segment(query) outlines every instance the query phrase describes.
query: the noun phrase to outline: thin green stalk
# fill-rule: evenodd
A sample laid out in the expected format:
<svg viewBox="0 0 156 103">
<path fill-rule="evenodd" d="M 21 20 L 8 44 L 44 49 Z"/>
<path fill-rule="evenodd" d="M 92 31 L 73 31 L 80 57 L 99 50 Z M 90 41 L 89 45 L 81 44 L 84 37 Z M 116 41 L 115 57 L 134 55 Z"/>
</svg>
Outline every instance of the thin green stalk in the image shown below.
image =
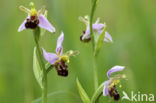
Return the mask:
<svg viewBox="0 0 156 103">
<path fill-rule="evenodd" d="M 42 103 L 47 103 L 47 75 L 44 75 L 43 83 L 42 94 Z"/>
<path fill-rule="evenodd" d="M 94 14 L 96 7 L 96 1 L 98 0 L 94 0 L 92 4 L 91 12 L 90 17 L 90 31 L 91 39 L 93 47 L 93 51 L 94 49 L 94 45 L 95 47 L 94 41 L 94 37 L 92 27 L 93 20 Z"/>
<path fill-rule="evenodd" d="M 93 61 L 94 69 L 93 67 L 94 77 L 94 85 L 95 91 L 98 87 L 98 78 L 97 74 L 96 61 L 96 56 L 94 55 L 95 53 L 95 48 L 94 37 L 92 27 L 93 20 L 94 14 L 96 8 L 96 4 L 97 0 L 93 0 L 92 3 L 92 5 L 90 17 L 90 32 L 92 44 L 93 50 Z"/>
<path fill-rule="evenodd" d="M 46 68 L 46 69 L 47 75 L 48 73 L 52 68 L 53 70 L 54 65 L 50 65 L 50 66 Z"/>
<path fill-rule="evenodd" d="M 95 55 L 93 59 L 94 63 L 93 61 L 94 66 L 93 70 L 94 76 L 94 84 L 95 92 L 98 87 L 98 77 L 97 72 L 96 61 L 96 57 Z"/>
<path fill-rule="evenodd" d="M 40 29 L 38 28 L 36 28 L 33 33 L 34 34 L 34 38 L 37 50 L 37 57 L 39 61 L 39 64 L 41 68 L 43 71 L 43 77 L 42 84 L 43 82 L 42 95 L 42 103 L 47 103 L 47 73 L 45 68 L 45 64 L 44 64 L 41 50 L 39 43 Z"/>
</svg>

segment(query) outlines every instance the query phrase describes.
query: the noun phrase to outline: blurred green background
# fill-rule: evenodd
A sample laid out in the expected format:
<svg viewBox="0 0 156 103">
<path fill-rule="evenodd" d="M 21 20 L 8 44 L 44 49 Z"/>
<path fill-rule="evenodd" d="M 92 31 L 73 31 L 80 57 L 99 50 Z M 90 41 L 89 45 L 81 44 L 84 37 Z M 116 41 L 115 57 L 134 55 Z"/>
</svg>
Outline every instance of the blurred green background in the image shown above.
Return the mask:
<svg viewBox="0 0 156 103">
<path fill-rule="evenodd" d="M 107 23 L 107 27 L 109 32 L 113 38 L 113 44 L 105 43 L 102 48 L 97 61 L 99 83 L 101 83 L 106 80 L 107 80 L 106 73 L 112 66 L 118 65 L 122 65 L 126 66 L 124 73 L 126 73 L 129 81 L 124 81 L 123 85 L 123 89 L 118 90 L 120 91 L 124 90 L 130 93 L 131 90 L 147 94 L 151 93 L 156 94 L 156 74 L 155 76 L 156 70 L 156 0 L 100 0 L 96 10 L 95 17 L 101 17 L 101 21 Z M 87 44 L 81 43 L 79 39 L 82 34 L 82 31 L 85 30 L 85 25 L 77 19 L 80 16 L 84 16 L 90 14 L 90 0 L 32 0 L 35 4 L 37 9 L 40 9 L 42 5 L 45 5 L 48 10 L 48 18 L 51 23 L 55 26 L 57 31 L 55 35 L 48 32 L 46 34 L 41 40 L 41 44 L 47 51 L 51 52 L 55 52 L 57 38 L 62 30 L 65 34 L 65 39 L 63 43 L 64 51 L 71 50 L 79 50 L 80 54 L 78 56 L 71 58 L 69 66 L 69 76 L 65 78 L 58 76 L 55 70 L 51 71 L 48 76 L 48 93 L 61 90 L 71 92 L 69 93 L 63 93 L 59 95 L 58 94 L 48 97 L 48 103 L 81 103 L 81 101 L 77 90 L 75 80 L 78 76 L 81 83 L 90 97 L 91 97 L 94 90 L 93 80 L 92 63 L 92 52 L 91 43 Z M 40 88 L 34 77 L 32 68 L 33 50 L 34 44 L 32 32 L 31 30 L 26 30 L 22 32 L 18 33 L 17 30 L 19 26 L 27 15 L 18 8 L 21 5 L 28 7 L 31 0 L 0 0 L 0 35 L 1 33 L 0 42 L 0 103 L 29 103 L 40 96 L 41 94 Z M 107 102 L 113 102 L 107 97 L 100 97 L 100 103 L 102 103 L 103 99 L 106 99 Z"/>
</svg>

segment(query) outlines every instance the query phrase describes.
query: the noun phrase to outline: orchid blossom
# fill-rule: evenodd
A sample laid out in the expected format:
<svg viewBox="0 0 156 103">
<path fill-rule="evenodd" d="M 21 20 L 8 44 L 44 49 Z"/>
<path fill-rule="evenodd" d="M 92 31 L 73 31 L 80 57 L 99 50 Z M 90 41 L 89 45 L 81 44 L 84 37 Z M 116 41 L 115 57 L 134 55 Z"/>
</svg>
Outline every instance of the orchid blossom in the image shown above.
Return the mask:
<svg viewBox="0 0 156 103">
<path fill-rule="evenodd" d="M 74 53 L 72 50 L 69 51 L 65 54 L 63 54 L 63 48 L 62 44 L 64 39 L 64 33 L 62 32 L 57 41 L 56 52 L 57 53 L 49 53 L 44 50 L 46 49 L 43 49 L 43 53 L 45 60 L 46 60 L 52 65 L 54 65 L 56 70 L 57 70 L 58 74 L 58 75 L 63 76 L 67 76 L 68 74 L 68 69 L 67 71 L 68 65 L 67 67 L 66 62 L 69 63 L 69 56 L 73 56 L 77 54 L 76 50 Z"/>
<path fill-rule="evenodd" d="M 118 79 L 125 78 L 125 75 L 117 75 L 113 77 L 111 77 L 111 74 L 115 72 L 122 71 L 123 71 L 125 67 L 123 66 L 116 66 L 112 67 L 107 73 L 107 77 L 110 79 L 104 82 L 103 96 L 104 95 L 105 96 L 109 95 L 111 97 L 115 100 L 116 100 L 116 101 L 120 99 L 120 96 L 116 88 L 116 85 L 121 81 Z M 121 85 L 120 86 L 121 88 Z"/>
<path fill-rule="evenodd" d="M 79 17 L 79 20 L 85 23 L 86 25 L 86 29 L 87 30 L 83 31 L 83 35 L 81 35 L 80 40 L 84 42 L 89 42 L 91 40 L 90 31 L 89 18 L 87 15 L 85 18 L 81 17 Z M 105 27 L 106 27 L 105 23 L 98 23 L 100 22 L 100 18 L 98 18 L 94 24 L 92 24 L 93 31 L 94 35 L 96 32 L 97 35 L 101 35 L 103 32 Z M 105 35 L 104 41 L 107 42 L 112 42 L 112 38 L 110 34 L 109 34 L 106 30 Z"/>
<path fill-rule="evenodd" d="M 25 6 L 20 6 L 20 9 L 28 14 L 27 18 L 25 19 L 23 23 L 22 23 L 18 29 L 18 33 L 19 32 L 25 29 L 34 29 L 38 27 L 43 28 L 49 31 L 49 32 L 53 32 L 57 31 L 55 29 L 43 14 L 45 10 L 44 6 L 43 8 L 42 8 L 38 11 L 36 10 L 33 3 L 31 2 L 30 4 L 31 8 L 30 10 L 24 7 Z"/>
</svg>

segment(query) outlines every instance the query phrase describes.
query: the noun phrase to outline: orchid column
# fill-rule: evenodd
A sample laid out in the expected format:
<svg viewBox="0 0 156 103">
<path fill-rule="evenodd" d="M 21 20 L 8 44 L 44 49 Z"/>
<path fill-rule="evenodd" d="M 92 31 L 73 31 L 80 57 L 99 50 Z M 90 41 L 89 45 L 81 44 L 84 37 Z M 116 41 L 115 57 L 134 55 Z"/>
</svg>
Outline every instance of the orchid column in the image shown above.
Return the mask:
<svg viewBox="0 0 156 103">
<path fill-rule="evenodd" d="M 26 19 L 24 21 L 20 26 L 18 30 L 18 32 L 19 32 L 25 29 L 32 29 L 33 31 L 34 39 L 36 47 L 34 49 L 34 61 L 33 66 L 34 72 L 36 79 L 40 85 L 40 86 L 42 90 L 42 103 L 47 103 L 47 70 L 52 67 L 51 66 L 47 68 L 46 68 L 44 63 L 43 60 L 43 56 L 42 54 L 40 44 L 39 46 L 40 34 L 41 28 L 48 30 L 48 31 L 53 33 L 54 31 L 55 33 L 55 29 L 49 22 L 43 14 L 44 12 L 46 13 L 44 8 L 45 7 L 41 8 L 38 12 L 35 8 L 33 3 L 31 2 L 30 4 L 31 8 L 30 10 L 24 7 L 25 6 L 20 6 L 20 9 L 27 13 L 28 15 Z"/>
</svg>

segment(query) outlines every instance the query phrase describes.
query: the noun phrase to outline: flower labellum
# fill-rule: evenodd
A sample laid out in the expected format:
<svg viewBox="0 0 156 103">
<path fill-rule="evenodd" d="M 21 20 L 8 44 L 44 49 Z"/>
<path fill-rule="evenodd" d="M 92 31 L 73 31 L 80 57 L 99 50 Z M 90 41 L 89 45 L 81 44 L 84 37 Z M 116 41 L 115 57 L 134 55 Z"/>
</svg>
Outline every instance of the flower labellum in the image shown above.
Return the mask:
<svg viewBox="0 0 156 103">
<path fill-rule="evenodd" d="M 107 73 L 107 77 L 110 79 L 104 82 L 103 96 L 104 95 L 105 96 L 109 95 L 111 97 L 116 101 L 118 101 L 120 98 L 120 96 L 117 90 L 116 85 L 121 81 L 118 79 L 124 78 L 124 76 L 117 75 L 113 77 L 110 77 L 111 74 L 115 72 L 124 70 L 124 66 L 116 66 L 112 67 Z"/>
<path fill-rule="evenodd" d="M 31 8 L 30 10 L 24 7 L 25 6 L 20 6 L 20 9 L 27 13 L 28 15 L 28 16 L 20 26 L 18 30 L 18 32 L 19 32 L 25 29 L 34 29 L 38 27 L 44 28 L 45 29 L 49 31 L 50 32 L 55 32 L 55 29 L 50 23 L 47 19 L 42 13 L 44 13 L 45 9 L 44 7 L 42 8 L 38 11 L 36 10 L 33 3 L 31 2 L 30 4 Z"/>
<path fill-rule="evenodd" d="M 117 90 L 115 85 L 111 87 L 110 87 L 108 91 L 109 91 L 109 92 L 110 98 L 111 96 L 114 100 L 118 101 L 120 98 L 120 96 Z"/>
<path fill-rule="evenodd" d="M 60 61 L 55 63 L 55 67 L 58 73 L 58 75 L 64 76 L 68 76 L 68 70 L 67 69 L 68 67 L 65 63 L 65 61 L 61 60 Z"/>
<path fill-rule="evenodd" d="M 86 31 L 83 31 L 83 35 L 80 36 L 80 41 L 87 43 L 88 42 L 92 39 L 91 38 L 90 36 L 84 39 L 83 38 L 84 35 Z"/>
<path fill-rule="evenodd" d="M 63 54 L 63 48 L 62 44 L 64 39 L 64 35 L 63 31 L 59 37 L 58 37 L 56 49 L 56 53 L 49 53 L 44 50 L 46 49 L 43 49 L 43 55 L 46 61 L 47 60 L 52 66 L 53 64 L 55 68 L 58 74 L 58 75 L 62 76 L 66 76 L 64 77 L 68 76 L 68 68 L 67 70 L 68 66 L 65 64 L 69 62 L 69 57 L 72 56 L 77 55 L 77 52 L 71 51 L 71 50 L 69 51 L 65 54 Z"/>
</svg>

